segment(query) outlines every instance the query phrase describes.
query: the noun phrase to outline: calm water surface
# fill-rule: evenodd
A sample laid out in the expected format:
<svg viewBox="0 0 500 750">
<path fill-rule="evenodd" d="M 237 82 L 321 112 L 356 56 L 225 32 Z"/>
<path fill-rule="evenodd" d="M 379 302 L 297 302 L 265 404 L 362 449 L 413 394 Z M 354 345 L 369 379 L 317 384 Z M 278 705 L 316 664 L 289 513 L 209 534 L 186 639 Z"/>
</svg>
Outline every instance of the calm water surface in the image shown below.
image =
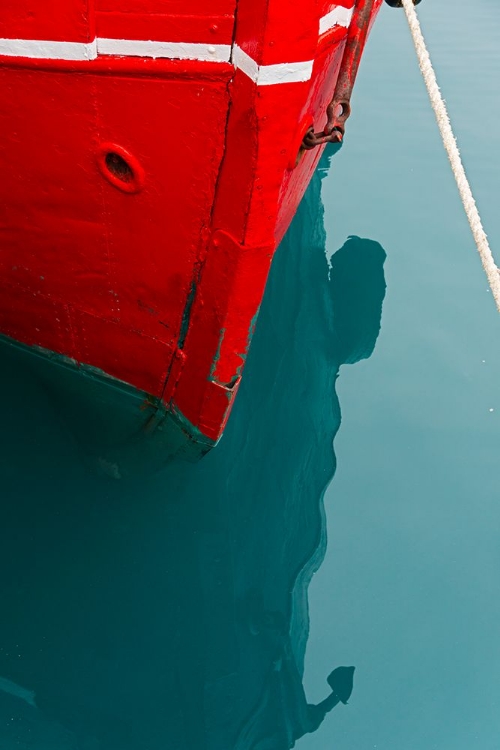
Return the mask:
<svg viewBox="0 0 500 750">
<path fill-rule="evenodd" d="M 402 12 L 384 8 L 370 42 L 358 84 L 345 146 L 325 159 L 276 258 L 236 407 L 221 445 L 197 466 L 175 465 L 155 476 L 127 483 L 98 481 L 85 472 L 79 452 L 38 383 L 27 374 L 2 366 L 0 565 L 0 750 L 286 750 L 295 744 L 302 750 L 498 750 L 500 746 L 500 578 L 498 460 L 500 425 L 500 335 L 498 319 L 459 202 L 419 75 Z M 495 0 L 425 0 L 418 8 L 492 246 L 500 249 L 500 162 L 497 141 L 500 18 Z M 332 669 L 355 665 L 354 688 L 347 707 L 329 697 L 328 675 L 335 694 L 347 700 L 351 673 Z"/>
</svg>

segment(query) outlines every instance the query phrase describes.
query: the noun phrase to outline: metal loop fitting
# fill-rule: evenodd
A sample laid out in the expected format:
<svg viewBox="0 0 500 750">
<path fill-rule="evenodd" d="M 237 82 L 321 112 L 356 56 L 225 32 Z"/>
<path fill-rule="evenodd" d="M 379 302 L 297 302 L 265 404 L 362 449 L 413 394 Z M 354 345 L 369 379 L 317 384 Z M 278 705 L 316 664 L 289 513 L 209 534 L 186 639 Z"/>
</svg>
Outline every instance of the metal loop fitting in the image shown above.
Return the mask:
<svg viewBox="0 0 500 750">
<path fill-rule="evenodd" d="M 310 150 L 324 143 L 338 143 L 342 142 L 345 131 L 345 123 L 351 112 L 350 102 L 346 100 L 338 101 L 334 99 L 328 106 L 327 111 L 328 121 L 323 132 L 314 133 L 314 128 L 311 126 L 305 135 L 302 143 L 303 149 Z"/>
<path fill-rule="evenodd" d="M 338 143 L 342 141 L 345 133 L 345 123 L 351 113 L 350 101 L 362 54 L 368 33 L 373 9 L 376 0 L 356 0 L 355 7 L 349 29 L 333 98 L 327 108 L 327 124 L 322 132 L 316 133 L 312 127 L 307 131 L 302 142 L 302 147 L 306 150 L 310 150 L 324 143 Z"/>
</svg>

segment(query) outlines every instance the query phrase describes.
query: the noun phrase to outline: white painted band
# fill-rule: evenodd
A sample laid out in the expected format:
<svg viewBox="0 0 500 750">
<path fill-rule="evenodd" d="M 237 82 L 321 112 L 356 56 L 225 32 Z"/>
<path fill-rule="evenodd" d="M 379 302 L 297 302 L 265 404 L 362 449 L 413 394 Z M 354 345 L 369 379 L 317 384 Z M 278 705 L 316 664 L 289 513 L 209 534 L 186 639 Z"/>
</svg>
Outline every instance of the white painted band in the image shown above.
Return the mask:
<svg viewBox="0 0 500 750">
<path fill-rule="evenodd" d="M 37 59 L 72 60 L 94 60 L 97 56 L 97 47 L 96 40 L 89 43 L 70 42 L 62 41 L 28 40 L 21 40 L 0 38 L 0 55 L 12 57 L 25 57 Z"/>
<path fill-rule="evenodd" d="M 232 47 L 224 44 L 187 43 L 103 38 L 98 38 L 89 43 L 31 40 L 0 39 L 0 56 L 23 57 L 38 59 L 70 60 L 79 61 L 93 60 L 99 55 L 103 55 L 173 59 L 225 63 L 232 61 L 234 65 L 248 76 L 257 85 L 262 86 L 309 81 L 312 75 L 314 60 L 297 62 L 260 65 L 236 44 Z M 348 27 L 354 10 L 336 6 L 319 21 L 320 35 L 336 26 Z"/>
<path fill-rule="evenodd" d="M 210 45 L 194 43 L 182 43 L 98 38 L 90 43 L 0 39 L 0 55 L 38 59 L 71 60 L 79 61 L 92 60 L 99 55 L 104 55 L 192 60 L 208 62 L 231 62 L 258 85 L 270 85 L 308 81 L 312 76 L 313 60 L 290 63 L 283 63 L 260 66 L 236 44 L 231 51 L 231 45 Z"/>
<path fill-rule="evenodd" d="M 319 26 L 319 34 L 322 35 L 335 26 L 340 26 L 348 28 L 350 24 L 354 9 L 354 6 L 349 9 L 342 6 L 335 6 L 331 11 L 320 19 Z"/>
<path fill-rule="evenodd" d="M 212 45 L 201 43 L 189 43 L 131 40 L 103 38 L 97 38 L 97 54 L 102 55 L 127 56 L 188 60 L 220 62 L 229 62 L 231 55 L 231 46 L 222 44 Z"/>
<path fill-rule="evenodd" d="M 234 65 L 247 75 L 255 83 L 260 86 L 300 82 L 308 81 L 311 77 L 313 68 L 314 60 L 290 63 L 283 63 L 259 66 L 249 55 L 236 44 L 234 44 L 232 59 Z"/>
<path fill-rule="evenodd" d="M 269 85 L 302 82 L 310 80 L 312 73 L 314 61 L 310 60 L 301 62 L 276 64 L 260 66 L 257 85 Z"/>
<path fill-rule="evenodd" d="M 236 44 L 234 44 L 232 54 L 232 61 L 236 68 L 240 69 L 244 73 L 255 83 L 258 83 L 259 73 L 259 67 L 255 60 L 251 57 Z"/>
</svg>

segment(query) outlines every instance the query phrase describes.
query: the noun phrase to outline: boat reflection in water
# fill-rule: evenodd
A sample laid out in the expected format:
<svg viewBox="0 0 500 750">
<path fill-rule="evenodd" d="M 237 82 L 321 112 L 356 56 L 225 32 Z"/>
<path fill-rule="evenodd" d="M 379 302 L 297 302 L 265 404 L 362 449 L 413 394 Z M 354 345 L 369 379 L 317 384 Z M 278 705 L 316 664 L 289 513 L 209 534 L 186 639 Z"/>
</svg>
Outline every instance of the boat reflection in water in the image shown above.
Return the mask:
<svg viewBox="0 0 500 750">
<path fill-rule="evenodd" d="M 0 567 L 2 571 L 0 637 L 0 747 L 51 750 L 287 750 L 305 733 L 316 730 L 327 712 L 350 697 L 353 667 L 336 668 L 325 683 L 325 700 L 317 706 L 308 705 L 301 681 L 308 630 L 307 587 L 325 552 L 325 530 L 322 496 L 336 469 L 332 442 L 342 419 L 334 385 L 341 366 L 371 355 L 378 335 L 385 288 L 383 268 L 385 253 L 378 243 L 352 236 L 332 258 L 330 270 L 325 255 L 320 169 L 276 257 L 234 413 L 221 444 L 199 464 L 170 466 L 160 474 L 125 483 L 99 480 L 85 475 L 76 449 L 55 420 L 43 393 L 25 374 L 3 370 L 4 409 L 1 488 Z M 325 665 L 325 680 L 335 665 Z"/>
</svg>

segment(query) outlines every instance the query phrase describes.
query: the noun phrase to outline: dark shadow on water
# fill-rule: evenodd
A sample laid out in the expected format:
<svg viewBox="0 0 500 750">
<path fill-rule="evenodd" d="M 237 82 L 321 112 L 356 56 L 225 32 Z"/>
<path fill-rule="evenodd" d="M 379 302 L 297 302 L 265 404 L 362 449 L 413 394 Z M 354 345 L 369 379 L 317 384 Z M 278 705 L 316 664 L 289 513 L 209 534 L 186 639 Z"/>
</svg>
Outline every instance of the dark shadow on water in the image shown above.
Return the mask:
<svg viewBox="0 0 500 750">
<path fill-rule="evenodd" d="M 235 410 L 221 444 L 198 465 L 178 464 L 157 475 L 126 483 L 97 480 L 86 475 L 71 437 L 57 421 L 42 389 L 27 374 L 2 367 L 0 566 L 0 747 L 45 750 L 229 750 L 288 750 L 303 733 L 315 730 L 330 709 L 349 698 L 354 668 L 334 669 L 325 685 L 325 700 L 317 706 L 308 705 L 301 683 L 308 630 L 307 587 L 324 554 L 326 541 L 322 496 L 336 469 L 332 442 L 342 419 L 334 385 L 341 366 L 371 356 L 378 335 L 385 288 L 383 268 L 385 253 L 378 243 L 352 236 L 332 258 L 330 270 L 326 259 L 320 172 L 314 178 L 292 226 L 277 253 Z M 325 663 L 325 679 L 333 666 Z"/>
</svg>

